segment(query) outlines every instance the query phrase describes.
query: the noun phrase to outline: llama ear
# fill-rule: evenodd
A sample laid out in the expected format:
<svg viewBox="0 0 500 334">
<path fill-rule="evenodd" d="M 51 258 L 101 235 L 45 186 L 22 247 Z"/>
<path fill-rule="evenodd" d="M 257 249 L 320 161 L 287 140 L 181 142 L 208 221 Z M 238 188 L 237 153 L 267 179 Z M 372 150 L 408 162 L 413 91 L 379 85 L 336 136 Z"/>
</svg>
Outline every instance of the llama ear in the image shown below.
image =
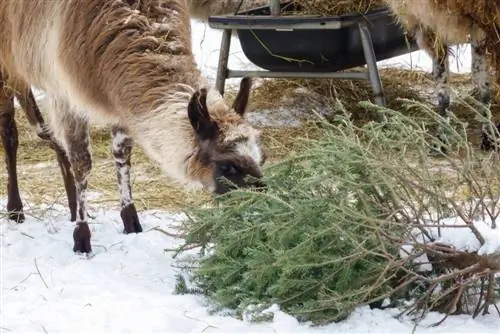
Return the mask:
<svg viewBox="0 0 500 334">
<path fill-rule="evenodd" d="M 191 98 L 188 105 L 188 116 L 191 124 L 199 139 L 202 140 L 211 140 L 216 138 L 219 130 L 216 122 L 210 117 L 206 103 L 207 95 L 206 89 L 202 88 L 201 90 L 194 93 Z"/>
<path fill-rule="evenodd" d="M 249 77 L 245 77 L 241 80 L 240 85 L 240 89 L 237 96 L 236 97 L 233 104 L 233 108 L 235 112 L 242 116 L 245 112 L 248 104 L 250 93 L 250 92 L 252 85 L 252 79 Z"/>
</svg>

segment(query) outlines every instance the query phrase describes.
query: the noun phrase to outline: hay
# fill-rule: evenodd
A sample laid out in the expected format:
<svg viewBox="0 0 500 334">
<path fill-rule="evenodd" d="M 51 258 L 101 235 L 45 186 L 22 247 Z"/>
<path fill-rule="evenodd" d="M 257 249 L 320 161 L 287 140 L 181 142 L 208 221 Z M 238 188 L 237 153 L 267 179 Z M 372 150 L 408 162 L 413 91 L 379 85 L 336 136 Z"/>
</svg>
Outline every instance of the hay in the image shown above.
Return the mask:
<svg viewBox="0 0 500 334">
<path fill-rule="evenodd" d="M 285 108 L 302 109 L 305 115 L 311 114 L 312 108 L 334 111 L 337 98 L 346 108 L 352 115 L 354 121 L 360 125 L 368 121 L 374 120 L 374 114 L 359 106 L 360 101 L 371 100 L 372 88 L 366 80 L 312 79 L 280 79 L 278 80 L 264 80 L 261 85 L 256 87 L 253 92 L 251 108 L 256 110 Z M 436 103 L 435 92 L 435 83 L 430 73 L 421 71 L 389 68 L 379 70 L 386 97 L 387 103 L 389 108 L 401 111 L 405 114 L 418 120 L 428 122 L 429 129 L 433 130 L 436 125 L 416 110 L 403 110 L 402 103 L 397 98 L 406 98 L 425 103 L 433 108 Z M 465 106 L 454 103 L 453 97 L 451 109 L 460 120 L 469 123 L 468 131 L 471 141 L 479 146 L 480 136 L 479 122 L 475 117 Z M 453 89 L 463 93 L 469 93 L 474 92 L 475 88 L 469 74 L 451 74 L 449 78 L 449 84 Z M 500 90 L 499 85 L 492 85 L 493 93 L 492 115 L 499 114 Z"/>
<path fill-rule="evenodd" d="M 322 16 L 337 15 L 341 15 L 359 13 L 365 14 L 369 11 L 381 8 L 386 6 L 383 0 L 293 0 L 294 10 L 290 11 L 291 16 L 299 14 L 304 15 L 318 15 Z"/>
</svg>

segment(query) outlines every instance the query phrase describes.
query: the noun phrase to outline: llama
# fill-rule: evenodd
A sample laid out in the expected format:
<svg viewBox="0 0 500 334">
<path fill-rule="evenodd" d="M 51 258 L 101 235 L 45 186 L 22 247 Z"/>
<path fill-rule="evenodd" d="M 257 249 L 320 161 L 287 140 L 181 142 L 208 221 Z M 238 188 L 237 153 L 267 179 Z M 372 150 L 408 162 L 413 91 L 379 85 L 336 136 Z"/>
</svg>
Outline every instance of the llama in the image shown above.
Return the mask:
<svg viewBox="0 0 500 334">
<path fill-rule="evenodd" d="M 45 91 L 50 102 L 49 112 L 50 126 L 56 139 L 68 156 L 75 181 L 77 204 L 77 216 L 74 236 L 74 252 L 91 253 L 91 234 L 87 221 L 85 194 L 92 166 L 89 132 L 90 120 L 105 121 L 118 127 L 116 147 L 124 147 L 131 137 L 140 145 L 151 159 L 157 162 L 168 177 L 187 186 L 203 187 L 215 194 L 222 194 L 236 187 L 263 187 L 261 168 L 265 161 L 265 155 L 260 138 L 260 131 L 252 127 L 244 118 L 252 84 L 251 78 L 243 78 L 234 104 L 230 107 L 215 89 L 207 85 L 198 68 L 191 50 L 191 29 L 186 0 L 153 0 L 147 12 L 138 10 L 134 0 L 43 1 L 19 0 L 5 0 L 0 3 L 0 20 L 4 23 L 0 35 L 0 64 L 3 73 L 7 73 L 10 82 L 20 82 L 37 87 Z M 140 232 L 139 226 L 133 225 L 130 232 Z M 123 157 L 118 163 L 127 164 Z M 162 18 L 160 23 L 152 17 Z"/>
<path fill-rule="evenodd" d="M 22 223 L 25 218 L 23 211 L 23 206 L 19 192 L 17 173 L 17 162 L 16 158 L 18 145 L 18 133 L 15 121 L 14 94 L 25 112 L 29 123 L 36 128 L 37 136 L 44 141 L 48 141 L 49 145 L 56 153 L 57 160 L 61 170 L 67 196 L 72 221 L 76 221 L 76 195 L 74 181 L 70 168 L 70 164 L 65 152 L 51 135 L 46 126 L 31 90 L 28 86 L 21 89 L 12 89 L 12 87 L 5 87 L 2 74 L 0 72 L 0 134 L 5 154 L 5 158 L 8 175 L 7 190 L 7 206 L 8 218 L 17 222 Z"/>
<path fill-rule="evenodd" d="M 483 116 L 487 119 L 481 125 L 482 138 L 481 149 L 486 150 L 494 149 L 496 144 L 493 138 L 495 130 L 490 126 L 491 88 L 488 72 L 487 53 L 488 47 L 494 43 L 497 37 L 494 26 L 498 27 L 500 23 L 500 6 L 493 1 L 478 1 L 444 0 L 425 0 L 419 1 L 391 0 L 384 0 L 399 20 L 415 37 L 419 48 L 425 50 L 433 60 L 433 76 L 436 83 L 437 107 L 439 114 L 448 122 L 450 118 L 450 92 L 447 86 L 449 69 L 448 64 L 449 44 L 470 43 L 471 47 L 471 65 L 472 79 L 479 91 L 480 101 L 484 106 Z M 442 134 L 437 133 L 444 146 L 445 139 Z M 490 31 L 483 29 L 489 25 L 484 22 L 491 22 Z M 497 73 L 497 82 L 500 78 Z M 498 66 L 494 61 L 493 65 Z"/>
</svg>

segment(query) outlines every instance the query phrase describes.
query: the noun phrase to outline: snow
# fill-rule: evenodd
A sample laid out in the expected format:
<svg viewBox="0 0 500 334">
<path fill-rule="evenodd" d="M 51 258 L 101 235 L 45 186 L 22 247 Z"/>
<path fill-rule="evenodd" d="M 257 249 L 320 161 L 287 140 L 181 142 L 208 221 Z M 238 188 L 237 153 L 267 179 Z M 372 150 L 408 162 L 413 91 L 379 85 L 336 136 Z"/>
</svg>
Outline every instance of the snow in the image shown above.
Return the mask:
<svg viewBox="0 0 500 334">
<path fill-rule="evenodd" d="M 95 333 L 140 332 L 184 333 L 255 333 L 259 332 L 280 333 L 304 332 L 311 333 L 411 333 L 414 324 L 407 320 L 398 320 L 393 317 L 399 312 L 394 309 L 378 310 L 360 306 L 346 321 L 319 327 L 312 327 L 308 324 L 301 324 L 275 306 L 267 310 L 275 315 L 271 323 L 257 324 L 236 319 L 223 314 L 210 314 L 204 297 L 191 295 L 175 295 L 174 290 L 178 270 L 175 261 L 164 249 L 177 247 L 182 241 L 152 229 L 158 227 L 170 231 L 183 220 L 183 214 L 158 211 L 145 211 L 139 213 L 144 230 L 142 234 L 123 235 L 119 211 L 100 205 L 95 207 L 90 203 L 93 255 L 89 260 L 72 253 L 73 223 L 69 222 L 69 213 L 66 207 L 57 204 L 38 206 L 25 202 L 30 211 L 25 223 L 19 225 L 0 217 L 0 333 L 62 332 L 67 333 L 86 332 Z M 416 333 L 498 333 L 500 326 L 499 318 L 494 314 L 473 319 L 469 316 L 451 316 L 437 328 L 427 326 L 440 320 L 442 315 L 432 312 L 417 329 Z M 212 82 L 215 78 L 221 33 L 193 20 L 193 45 L 196 59 L 204 75 Z M 381 66 L 413 68 L 431 71 L 431 60 L 422 52 L 416 52 L 380 62 Z M 230 68 L 255 68 L 242 53 L 238 40 L 233 37 L 230 61 Z M 470 55 L 466 49 L 459 60 L 452 60 L 452 71 L 459 72 L 470 72 Z M 470 236 L 461 235 L 457 228 L 456 234 L 443 234 L 446 240 L 460 240 L 460 246 L 474 248 L 478 245 L 468 242 Z M 485 253 L 499 248 L 498 231 L 487 236 L 487 243 L 483 246 Z M 6 199 L 0 198 L 0 208 L 6 208 Z M 240 79 L 230 79 L 228 85 L 238 83 Z M 36 91 L 37 99 L 43 98 L 43 92 Z M 92 198 L 97 199 L 101 194 L 94 192 Z"/>
<path fill-rule="evenodd" d="M 489 220 L 474 221 L 473 225 L 485 240 L 483 246 L 475 236 L 470 228 L 465 228 L 461 227 L 457 228 L 453 227 L 441 228 L 440 235 L 438 233 L 438 228 L 429 229 L 432 236 L 436 236 L 436 242 L 452 245 L 458 250 L 468 252 L 472 252 L 476 251 L 480 255 L 485 255 L 500 252 L 500 228 L 493 229 L 491 226 L 491 221 Z M 467 224 L 459 217 L 455 217 L 444 220 L 443 225 L 467 226 Z"/>
<path fill-rule="evenodd" d="M 182 241 L 152 229 L 156 227 L 175 233 L 174 229 L 184 218 L 183 214 L 154 211 L 146 211 L 138 213 L 145 231 L 141 234 L 125 235 L 121 233 L 122 229 L 119 211 L 106 208 L 94 208 L 91 213 L 94 217 L 91 225 L 94 254 L 92 258 L 86 259 L 72 253 L 72 238 L 73 224 L 69 222 L 67 209 L 60 205 L 38 207 L 30 204 L 33 216 L 28 216 L 25 223 L 18 225 L 4 218 L 0 220 L 1 285 L 0 331 L 4 333 L 65 332 L 109 333 L 126 332 L 198 333 L 254 333 L 261 332 L 284 333 L 301 332 L 316 333 L 410 333 L 414 325 L 408 320 L 401 321 L 394 318 L 398 311 L 394 309 L 379 310 L 361 306 L 345 321 L 319 327 L 312 327 L 308 324 L 299 324 L 296 319 L 282 312 L 276 304 L 266 311 L 274 314 L 272 322 L 260 324 L 238 319 L 222 314 L 209 314 L 206 300 L 200 296 L 174 294 L 177 273 L 176 262 L 164 248 L 176 248 Z M 417 333 L 473 332 L 480 333 L 498 333 L 500 322 L 495 314 L 473 319 L 469 316 L 452 316 L 438 328 L 428 327 L 441 319 L 442 315 L 432 312 L 417 329 Z M 0 200 L 0 207 L 5 207 L 5 200 Z"/>
<path fill-rule="evenodd" d="M 421 229 L 415 228 L 411 231 L 408 240 L 408 244 L 403 245 L 400 251 L 400 255 L 403 259 L 412 254 L 413 248 L 412 244 L 416 242 L 421 244 L 426 243 L 440 243 L 448 245 L 459 251 L 468 252 L 476 252 L 480 255 L 486 255 L 496 253 L 500 253 L 500 227 L 492 228 L 492 221 L 488 216 L 481 220 L 474 220 L 472 223 L 475 228 L 484 239 L 482 246 L 478 239 L 462 218 L 459 217 L 443 218 L 438 225 L 430 227 L 425 227 Z M 420 263 L 419 271 L 432 271 L 432 266 L 424 253 L 413 260 L 414 263 Z M 427 234 L 422 233 L 423 229 Z"/>
</svg>

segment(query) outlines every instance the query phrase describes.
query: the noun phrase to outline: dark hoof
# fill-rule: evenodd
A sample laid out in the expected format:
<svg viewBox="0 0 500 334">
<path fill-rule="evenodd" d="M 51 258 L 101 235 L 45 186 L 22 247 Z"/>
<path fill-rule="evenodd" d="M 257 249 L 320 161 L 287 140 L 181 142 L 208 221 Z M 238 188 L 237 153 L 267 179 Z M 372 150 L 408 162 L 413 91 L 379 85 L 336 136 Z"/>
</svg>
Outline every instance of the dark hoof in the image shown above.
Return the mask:
<svg viewBox="0 0 500 334">
<path fill-rule="evenodd" d="M 73 234 L 74 244 L 73 251 L 83 253 L 90 253 L 92 252 L 90 240 L 91 236 L 90 230 L 88 224 L 85 222 L 79 222 L 75 228 Z"/>
<path fill-rule="evenodd" d="M 22 204 L 19 203 L 13 204 L 8 203 L 7 206 L 8 218 L 18 223 L 23 223 L 25 219 L 25 216 L 23 212 L 23 208 Z"/>
<path fill-rule="evenodd" d="M 21 211 L 14 211 L 9 210 L 8 217 L 9 219 L 14 221 L 17 223 L 23 223 L 25 219 L 24 213 Z"/>
<path fill-rule="evenodd" d="M 121 213 L 120 213 L 124 226 L 124 231 L 122 231 L 126 234 L 133 233 L 139 233 L 143 231 L 141 224 L 140 224 L 136 209 L 134 204 L 132 203 L 122 208 Z"/>
</svg>

